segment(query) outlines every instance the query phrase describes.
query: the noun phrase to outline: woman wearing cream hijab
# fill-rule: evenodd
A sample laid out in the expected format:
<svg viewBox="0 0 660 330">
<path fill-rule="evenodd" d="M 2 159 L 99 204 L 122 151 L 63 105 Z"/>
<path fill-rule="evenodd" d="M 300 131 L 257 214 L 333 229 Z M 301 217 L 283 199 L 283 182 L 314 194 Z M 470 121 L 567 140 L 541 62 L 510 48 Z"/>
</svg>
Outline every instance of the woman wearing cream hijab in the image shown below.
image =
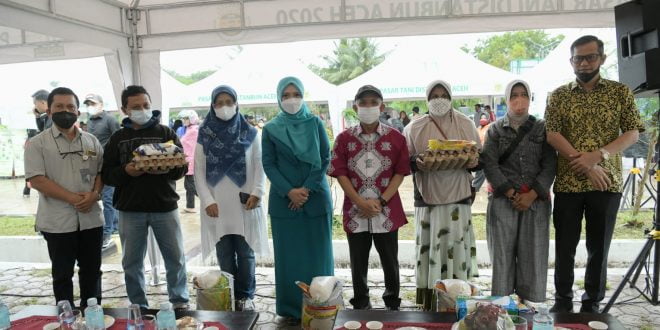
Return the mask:
<svg viewBox="0 0 660 330">
<path fill-rule="evenodd" d="M 404 133 L 414 165 L 416 240 L 417 257 L 416 270 L 417 304 L 422 305 L 425 310 L 431 310 L 434 305 L 433 288 L 437 279 L 450 279 L 454 278 L 466 280 L 477 275 L 476 252 L 475 240 L 471 222 L 471 212 L 472 192 L 471 187 L 472 175 L 466 168 L 434 171 L 429 171 L 418 156 L 426 151 L 429 139 L 450 140 L 465 140 L 474 141 L 480 149 L 479 136 L 472 120 L 451 107 L 451 86 L 443 81 L 434 81 L 428 86 L 426 91 L 429 113 L 412 122 L 405 128 Z M 477 167 L 475 161 L 467 164 L 467 168 Z"/>
</svg>

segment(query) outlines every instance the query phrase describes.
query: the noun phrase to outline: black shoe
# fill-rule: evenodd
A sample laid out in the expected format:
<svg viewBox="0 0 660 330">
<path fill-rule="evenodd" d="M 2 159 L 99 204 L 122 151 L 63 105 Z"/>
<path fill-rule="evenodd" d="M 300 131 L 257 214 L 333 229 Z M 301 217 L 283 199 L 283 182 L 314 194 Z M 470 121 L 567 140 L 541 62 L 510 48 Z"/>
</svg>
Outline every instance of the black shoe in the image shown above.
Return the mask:
<svg viewBox="0 0 660 330">
<path fill-rule="evenodd" d="M 584 302 L 581 306 L 580 311 L 580 313 L 600 313 L 599 307 L 599 303 Z"/>
<path fill-rule="evenodd" d="M 572 313 L 573 311 L 573 306 L 572 302 L 570 302 L 556 301 L 554 305 L 548 310 L 552 313 Z"/>
<path fill-rule="evenodd" d="M 284 321 L 285 325 L 290 326 L 300 326 L 301 322 L 301 319 L 292 317 L 284 317 Z"/>
<path fill-rule="evenodd" d="M 385 309 L 389 311 L 399 311 L 399 306 L 386 306 L 386 308 Z"/>
</svg>

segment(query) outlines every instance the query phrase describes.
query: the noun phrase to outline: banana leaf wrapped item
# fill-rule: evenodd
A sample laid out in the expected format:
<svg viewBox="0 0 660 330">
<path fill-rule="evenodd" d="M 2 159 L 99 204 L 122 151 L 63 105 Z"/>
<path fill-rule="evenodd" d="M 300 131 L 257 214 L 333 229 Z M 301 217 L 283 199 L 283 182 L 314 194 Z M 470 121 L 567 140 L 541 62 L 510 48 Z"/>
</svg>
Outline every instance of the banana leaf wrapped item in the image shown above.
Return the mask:
<svg viewBox="0 0 660 330">
<path fill-rule="evenodd" d="M 157 143 L 141 145 L 133 152 L 133 161 L 137 170 L 145 171 L 156 170 L 156 171 L 169 170 L 178 167 L 184 167 L 187 163 L 182 148 L 181 148 L 171 141 L 164 143 Z"/>
</svg>

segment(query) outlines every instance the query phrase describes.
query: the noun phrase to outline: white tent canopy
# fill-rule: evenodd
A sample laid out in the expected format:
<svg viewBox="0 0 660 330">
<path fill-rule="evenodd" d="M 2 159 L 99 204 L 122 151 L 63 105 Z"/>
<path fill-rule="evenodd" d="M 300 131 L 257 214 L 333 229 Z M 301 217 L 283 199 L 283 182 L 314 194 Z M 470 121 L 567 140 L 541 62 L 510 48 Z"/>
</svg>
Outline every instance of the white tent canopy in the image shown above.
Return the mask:
<svg viewBox="0 0 660 330">
<path fill-rule="evenodd" d="M 295 76 L 303 82 L 305 89 L 304 100 L 314 102 L 325 102 L 334 98 L 336 86 L 327 82 L 312 72 L 285 47 L 275 51 L 271 45 L 251 45 L 245 47 L 238 57 L 225 65 L 213 74 L 202 80 L 187 87 L 185 91 L 186 96 L 182 103 L 174 106 L 208 106 L 211 101 L 211 93 L 214 88 L 222 84 L 229 85 L 237 91 L 239 97 L 238 103 L 244 105 L 267 104 L 277 104 L 276 88 L 279 80 L 287 76 Z"/>
<path fill-rule="evenodd" d="M 431 81 L 439 79 L 444 80 L 452 85 L 452 92 L 454 96 L 486 96 L 503 94 L 504 88 L 509 81 L 516 78 L 516 75 L 480 61 L 459 49 L 446 47 L 439 45 L 432 45 L 424 49 L 415 49 L 404 45 L 391 53 L 383 63 L 352 80 L 340 85 L 340 93 L 347 100 L 352 100 L 355 93 L 360 86 L 368 84 L 376 85 L 382 92 L 385 99 L 404 99 L 425 98 L 425 88 Z"/>
<path fill-rule="evenodd" d="M 471 0 L 436 0 L 430 1 L 386 0 L 139 0 L 71 0 L 65 1 L 45 0 L 0 0 L 0 63 L 9 63 L 105 56 L 116 100 L 127 84 L 142 84 L 149 90 L 155 108 L 162 108 L 159 51 L 242 44 L 283 42 L 344 37 L 375 36 L 394 36 L 516 30 L 520 29 L 574 27 L 610 27 L 614 25 L 613 7 L 627 0 L 537 0 L 515 1 L 485 0 L 478 2 Z"/>
</svg>

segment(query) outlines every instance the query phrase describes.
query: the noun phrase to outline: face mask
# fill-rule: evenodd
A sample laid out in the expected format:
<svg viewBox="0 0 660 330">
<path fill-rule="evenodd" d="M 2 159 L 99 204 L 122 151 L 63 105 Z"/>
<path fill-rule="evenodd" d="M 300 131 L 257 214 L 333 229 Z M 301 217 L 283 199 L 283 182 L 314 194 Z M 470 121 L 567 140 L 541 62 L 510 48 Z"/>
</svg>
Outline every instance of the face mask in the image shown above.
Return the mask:
<svg viewBox="0 0 660 330">
<path fill-rule="evenodd" d="M 517 97 L 517 98 L 510 100 L 510 109 L 516 113 L 525 112 L 529 109 L 529 107 L 530 103 L 529 98 L 521 97 Z"/>
<path fill-rule="evenodd" d="M 86 112 L 87 112 L 91 115 L 97 115 L 103 111 L 99 108 L 91 105 L 87 105 L 89 106 L 86 106 Z"/>
<path fill-rule="evenodd" d="M 486 119 L 480 119 L 480 125 L 482 126 L 486 126 L 488 124 L 488 120 Z"/>
<path fill-rule="evenodd" d="M 236 112 L 236 105 L 232 105 L 234 106 L 223 106 L 219 108 L 214 108 L 215 113 L 218 118 L 224 121 L 228 121 L 235 116 Z"/>
<path fill-rule="evenodd" d="M 289 98 L 289 99 L 281 101 L 281 105 L 284 111 L 290 114 L 295 114 L 299 112 L 301 108 L 302 104 L 302 98 Z"/>
<path fill-rule="evenodd" d="M 371 107 L 358 107 L 358 112 L 357 110 L 358 117 L 361 123 L 369 125 L 375 123 L 378 119 L 380 115 L 380 104 L 379 106 Z"/>
<path fill-rule="evenodd" d="M 129 117 L 131 121 L 139 125 L 143 125 L 147 123 L 152 117 L 153 115 L 152 110 L 148 109 L 144 110 L 130 110 Z"/>
<path fill-rule="evenodd" d="M 583 82 L 585 83 L 590 81 L 599 73 L 599 69 L 597 69 L 591 72 L 580 72 L 576 71 L 575 73 L 578 79 Z"/>
<path fill-rule="evenodd" d="M 428 102 L 429 109 L 429 113 L 433 116 L 435 117 L 439 117 L 443 116 L 448 113 L 451 109 L 451 101 L 443 98 L 435 98 L 437 99 L 433 99 Z"/>
<path fill-rule="evenodd" d="M 76 121 L 77 121 L 78 117 L 75 113 L 67 112 L 69 111 L 63 111 L 61 112 L 57 112 L 52 114 L 52 119 L 55 124 L 59 127 L 63 129 L 67 129 L 71 128 Z"/>
</svg>

